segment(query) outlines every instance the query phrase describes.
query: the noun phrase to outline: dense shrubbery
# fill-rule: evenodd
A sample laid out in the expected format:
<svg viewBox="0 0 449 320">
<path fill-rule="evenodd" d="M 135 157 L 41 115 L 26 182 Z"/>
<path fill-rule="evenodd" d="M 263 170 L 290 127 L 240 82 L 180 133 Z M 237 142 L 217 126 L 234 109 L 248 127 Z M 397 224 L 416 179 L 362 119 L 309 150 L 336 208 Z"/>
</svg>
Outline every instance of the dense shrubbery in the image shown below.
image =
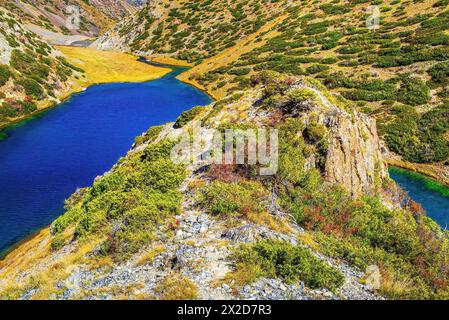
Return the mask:
<svg viewBox="0 0 449 320">
<path fill-rule="evenodd" d="M 392 79 L 385 81 L 375 79 L 371 80 L 357 81 L 338 74 L 333 74 L 331 75 L 323 76 L 325 84 L 330 88 L 334 88 L 341 87 L 355 89 L 353 90 L 345 91 L 342 93 L 344 97 L 350 100 L 379 101 L 392 100 L 411 105 L 419 105 L 426 104 L 430 99 L 430 88 L 420 79 L 404 74 Z M 400 86 L 397 88 L 397 83 Z"/>
<path fill-rule="evenodd" d="M 183 112 L 180 117 L 179 116 L 174 126 L 176 129 L 181 128 L 191 121 L 198 115 L 199 115 L 204 108 L 199 106 Z"/>
<path fill-rule="evenodd" d="M 288 283 L 294 283 L 300 280 L 306 285 L 311 288 L 327 288 L 333 290 L 341 286 L 344 282 L 344 277 L 341 272 L 333 268 L 324 261 L 320 260 L 311 253 L 309 249 L 296 245 L 285 242 L 273 241 L 266 240 L 250 245 L 243 245 L 237 249 L 233 255 L 237 265 L 237 273 L 251 270 L 252 272 L 247 274 L 251 277 L 242 280 L 250 282 L 260 277 L 269 277 L 267 278 L 279 277 Z"/>
<path fill-rule="evenodd" d="M 23 87 L 27 95 L 32 97 L 36 99 L 41 99 L 43 96 L 44 92 L 42 88 L 37 81 L 36 81 L 32 79 L 22 79 L 18 81 L 17 80 L 17 84 Z"/>
<path fill-rule="evenodd" d="M 145 244 L 151 241 L 156 226 L 180 211 L 181 197 L 178 187 L 185 177 L 184 167 L 170 162 L 169 155 L 175 142 L 165 140 L 151 145 L 141 154 L 135 155 L 126 162 L 109 174 L 96 181 L 91 189 L 77 201 L 67 208 L 67 212 L 56 220 L 53 224 L 52 229 L 54 233 L 59 234 L 71 226 L 75 228 L 75 237 L 79 239 L 87 238 L 92 235 L 98 236 L 100 234 L 109 235 L 102 248 L 104 253 L 113 255 L 117 259 L 123 259 L 138 251 Z"/>
<path fill-rule="evenodd" d="M 404 106 L 393 107 L 392 112 L 396 115 L 393 121 L 385 123 L 380 123 L 379 128 L 381 133 L 384 134 L 388 145 L 391 150 L 403 156 L 405 160 L 413 162 L 433 162 L 446 160 L 449 156 L 449 142 L 444 136 L 449 129 L 449 122 L 448 118 L 449 112 L 449 106 L 444 105 L 420 115 L 410 107 Z"/>
<path fill-rule="evenodd" d="M 397 298 L 430 297 L 443 297 L 447 295 L 449 273 L 445 267 L 449 261 L 449 242 L 444 233 L 434 222 L 423 216 L 423 211 L 411 207 L 410 211 L 399 209 L 390 209 L 384 206 L 381 199 L 368 197 L 353 200 L 342 187 L 327 185 L 316 169 L 304 170 L 304 162 L 310 151 L 309 147 L 298 133 L 305 130 L 304 126 L 292 120 L 280 129 L 279 146 L 280 158 L 277 178 L 280 182 L 277 187 L 280 202 L 287 212 L 293 215 L 296 221 L 307 230 L 315 232 L 314 237 L 328 255 L 340 257 L 363 268 L 374 263 L 379 266 L 385 281 L 382 285 L 383 292 L 389 296 Z M 433 115 L 429 115 L 420 121 L 427 121 L 438 118 L 437 123 L 426 124 L 426 128 L 434 126 L 441 128 L 441 132 L 445 130 L 447 110 L 435 110 Z M 445 252 L 441 256 L 434 252 Z M 313 135 L 321 138 L 322 133 Z"/>
<path fill-rule="evenodd" d="M 4 65 L 0 65 L 0 87 L 4 85 L 9 79 L 11 75 L 11 73 L 8 66 Z"/>
<path fill-rule="evenodd" d="M 221 215 L 225 217 L 238 216 L 244 216 L 250 213 L 260 213 L 264 211 L 264 207 L 261 200 L 268 195 L 260 183 L 247 181 L 235 183 L 225 183 L 218 181 L 214 181 L 211 185 L 202 190 L 202 204 L 210 209 L 212 214 Z"/>
<path fill-rule="evenodd" d="M 446 85 L 448 84 L 449 74 L 449 62 L 443 62 L 435 65 L 431 67 L 428 71 L 432 78 L 432 83 L 435 85 Z"/>
<path fill-rule="evenodd" d="M 37 107 L 35 103 L 31 101 L 25 100 L 27 101 L 17 101 L 5 102 L 1 105 L 0 110 L 0 118 L 2 118 L 5 120 L 8 118 L 12 118 L 21 116 L 29 114 L 37 110 Z"/>
<path fill-rule="evenodd" d="M 19 71 L 25 76 L 38 82 L 42 84 L 46 82 L 50 71 L 50 67 L 40 61 L 36 55 L 33 56 L 31 52 L 26 53 L 19 50 L 13 50 L 11 56 L 10 64 L 14 68 Z"/>
</svg>

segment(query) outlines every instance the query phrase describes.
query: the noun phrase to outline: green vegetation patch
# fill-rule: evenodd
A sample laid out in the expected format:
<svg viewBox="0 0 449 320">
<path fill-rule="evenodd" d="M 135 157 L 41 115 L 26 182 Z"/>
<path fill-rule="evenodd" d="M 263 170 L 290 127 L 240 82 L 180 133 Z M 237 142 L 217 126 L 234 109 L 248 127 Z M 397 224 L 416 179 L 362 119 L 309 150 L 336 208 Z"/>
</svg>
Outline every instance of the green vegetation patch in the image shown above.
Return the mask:
<svg viewBox="0 0 449 320">
<path fill-rule="evenodd" d="M 234 183 L 224 183 L 219 181 L 215 181 L 201 191 L 202 196 L 201 203 L 205 206 L 210 209 L 212 214 L 226 216 L 224 217 L 235 216 L 244 216 L 250 213 L 259 213 L 264 211 L 263 199 L 267 197 L 267 194 L 265 190 L 259 182 L 245 181 Z"/>
<path fill-rule="evenodd" d="M 448 159 L 449 155 L 449 140 L 445 137 L 449 129 L 449 106 L 447 103 L 422 114 L 419 113 L 409 106 L 395 106 L 391 108 L 391 112 L 395 117 L 389 121 L 379 121 L 379 132 L 384 135 L 389 148 L 398 154 L 402 155 L 406 161 L 422 163 L 443 161 Z"/>
<path fill-rule="evenodd" d="M 343 285 L 344 281 L 344 276 L 340 271 L 332 267 L 326 262 L 313 255 L 309 249 L 286 242 L 270 240 L 265 240 L 253 244 L 240 246 L 233 254 L 233 258 L 236 262 L 237 268 L 237 273 L 241 269 L 259 270 L 252 274 L 248 282 L 253 281 L 261 277 L 266 277 L 271 278 L 278 277 L 289 283 L 294 283 L 299 281 L 303 281 L 305 285 L 311 288 L 327 288 L 333 291 Z"/>
<path fill-rule="evenodd" d="M 198 106 L 183 112 L 180 117 L 179 116 L 174 126 L 177 129 L 181 128 L 191 121 L 204 110 L 204 107 Z"/>
<path fill-rule="evenodd" d="M 56 236 L 71 227 L 75 229 L 74 238 L 80 240 L 103 236 L 107 238 L 102 246 L 102 252 L 120 260 L 128 258 L 152 240 L 157 226 L 166 222 L 172 217 L 179 212 L 182 196 L 178 189 L 185 177 L 185 166 L 174 164 L 169 157 L 171 151 L 176 141 L 164 140 L 160 142 L 151 144 L 141 153 L 130 156 L 110 173 L 99 179 L 94 183 L 93 187 L 79 194 L 75 194 L 73 199 L 66 205 L 66 213 L 59 217 L 52 225 L 52 231 Z"/>
<path fill-rule="evenodd" d="M 11 73 L 8 66 L 6 65 L 0 65 L 0 87 L 4 85 L 9 79 L 11 77 Z"/>
</svg>

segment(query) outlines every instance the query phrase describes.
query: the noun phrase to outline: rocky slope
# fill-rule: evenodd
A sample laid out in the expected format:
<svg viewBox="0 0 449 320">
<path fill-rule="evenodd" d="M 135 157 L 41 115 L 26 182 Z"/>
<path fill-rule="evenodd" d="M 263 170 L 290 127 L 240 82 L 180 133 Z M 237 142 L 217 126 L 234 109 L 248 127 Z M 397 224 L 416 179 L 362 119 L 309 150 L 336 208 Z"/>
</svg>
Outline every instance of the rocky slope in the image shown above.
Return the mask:
<svg viewBox="0 0 449 320">
<path fill-rule="evenodd" d="M 158 0 L 150 3 L 138 13 L 123 21 L 98 39 L 93 45 L 101 49 L 131 51 L 157 59 L 162 56 L 187 60 L 196 65 L 179 78 L 210 92 L 215 98 L 222 98 L 232 92 L 249 86 L 251 76 L 264 70 L 270 70 L 292 75 L 306 75 L 318 78 L 330 89 L 357 103 L 357 109 L 377 119 L 379 132 L 386 142 L 388 148 L 405 162 L 420 163 L 416 168 L 420 171 L 448 173 L 447 162 L 449 157 L 448 120 L 436 114 L 447 114 L 448 39 L 446 33 L 449 12 L 445 1 L 321 1 L 317 2 L 265 1 L 169 1 Z"/>
<path fill-rule="evenodd" d="M 28 1 L 10 0 L 1 0 L 0 5 L 16 14 L 28 28 L 46 40 L 58 44 L 64 44 L 63 39 L 74 41 L 86 39 L 95 37 L 112 27 L 118 21 L 135 12 L 142 3 L 133 1 L 119 0 L 97 0 L 83 1 L 79 0 L 63 1 L 53 1 L 51 2 L 39 0 Z M 70 28 L 68 23 L 70 16 L 77 12 L 71 8 L 79 8 L 79 25 L 75 28 Z"/>
<path fill-rule="evenodd" d="M 78 190 L 66 203 L 66 212 L 47 229 L 15 250 L 0 263 L 0 297 L 5 298 L 38 299 L 43 298 L 70 299 L 234 299 L 380 299 L 382 295 L 394 298 L 429 298 L 446 295 L 448 275 L 445 271 L 449 242 L 440 229 L 411 206 L 403 208 L 398 207 L 399 192 L 389 180 L 380 155 L 380 146 L 373 121 L 357 114 L 349 102 L 336 98 L 315 81 L 304 78 L 288 78 L 269 73 L 253 79 L 254 89 L 236 93 L 207 107 L 195 108 L 183 114 L 176 123 L 153 128 L 137 139 L 133 148 L 112 170 L 96 180 L 92 187 Z M 185 163 L 173 162 L 173 149 L 197 130 L 200 123 L 200 136 L 205 137 L 210 130 L 240 129 L 269 128 L 279 130 L 279 166 L 272 176 L 259 176 L 261 165 L 211 164 L 204 159 Z M 192 155 L 204 154 L 205 148 Z M 332 170 L 336 164 L 341 170 Z"/>
</svg>

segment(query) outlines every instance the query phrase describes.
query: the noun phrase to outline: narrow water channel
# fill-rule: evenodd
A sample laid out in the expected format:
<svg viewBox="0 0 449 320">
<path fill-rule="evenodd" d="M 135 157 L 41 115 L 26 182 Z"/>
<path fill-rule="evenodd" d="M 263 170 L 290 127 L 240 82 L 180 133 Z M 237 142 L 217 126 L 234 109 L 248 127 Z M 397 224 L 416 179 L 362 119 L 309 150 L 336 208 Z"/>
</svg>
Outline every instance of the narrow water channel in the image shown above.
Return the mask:
<svg viewBox="0 0 449 320">
<path fill-rule="evenodd" d="M 422 175 L 402 169 L 391 167 L 389 170 L 391 178 L 396 181 L 401 188 L 408 192 L 409 196 L 415 201 L 421 204 L 426 211 L 428 216 L 437 222 L 441 227 L 445 228 L 449 227 L 449 188 L 440 184 L 432 179 Z"/>
</svg>

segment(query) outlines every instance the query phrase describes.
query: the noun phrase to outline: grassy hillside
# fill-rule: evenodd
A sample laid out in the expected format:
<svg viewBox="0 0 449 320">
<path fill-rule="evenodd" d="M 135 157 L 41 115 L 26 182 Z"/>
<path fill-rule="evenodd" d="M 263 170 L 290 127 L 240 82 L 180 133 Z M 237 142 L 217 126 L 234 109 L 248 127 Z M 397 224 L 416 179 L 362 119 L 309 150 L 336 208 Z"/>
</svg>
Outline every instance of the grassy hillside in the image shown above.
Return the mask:
<svg viewBox="0 0 449 320">
<path fill-rule="evenodd" d="M 83 78 L 83 70 L 72 65 L 53 48 L 44 42 L 34 34 L 23 27 L 16 16 L 0 8 L 0 46 L 1 50 L 0 63 L 0 127 L 15 119 L 27 116 L 40 108 L 47 107 L 68 93 L 71 89 L 71 81 L 76 78 Z"/>
<path fill-rule="evenodd" d="M 403 0 L 304 1 L 293 2 L 284 0 L 222 1 L 159 1 L 142 10 L 136 15 L 120 24 L 97 42 L 98 47 L 135 51 L 157 57 L 161 55 L 186 60 L 198 65 L 179 77 L 207 90 L 220 99 L 235 90 L 249 87 L 251 76 L 264 70 L 271 70 L 291 75 L 306 75 L 315 77 L 333 91 L 354 102 L 358 109 L 377 118 L 379 122 L 379 129 L 391 150 L 408 162 L 426 163 L 433 162 L 445 164 L 449 156 L 447 89 L 449 50 L 449 39 L 447 33 L 449 12 L 446 1 Z M 373 29 L 367 28 L 366 22 L 370 15 L 366 8 L 372 5 L 377 6 L 380 12 L 380 27 Z"/>
</svg>

